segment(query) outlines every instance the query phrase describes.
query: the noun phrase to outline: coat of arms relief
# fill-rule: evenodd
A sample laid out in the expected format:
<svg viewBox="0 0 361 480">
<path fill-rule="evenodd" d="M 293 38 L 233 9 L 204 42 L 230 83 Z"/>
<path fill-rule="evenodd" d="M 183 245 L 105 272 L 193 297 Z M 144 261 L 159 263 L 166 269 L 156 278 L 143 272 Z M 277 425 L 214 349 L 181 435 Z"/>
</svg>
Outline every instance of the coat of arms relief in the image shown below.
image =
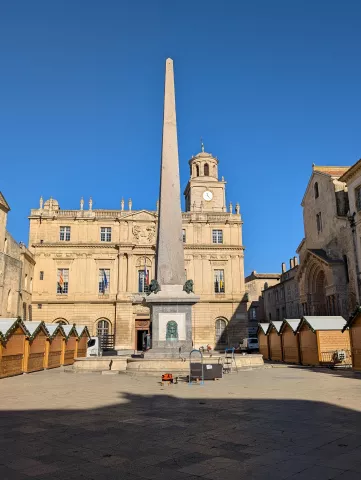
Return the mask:
<svg viewBox="0 0 361 480">
<path fill-rule="evenodd" d="M 141 244 L 145 244 L 154 243 L 155 237 L 155 226 L 153 225 L 141 225 L 135 224 L 133 227 L 132 232 L 133 230 L 133 235 L 135 242 Z"/>
</svg>

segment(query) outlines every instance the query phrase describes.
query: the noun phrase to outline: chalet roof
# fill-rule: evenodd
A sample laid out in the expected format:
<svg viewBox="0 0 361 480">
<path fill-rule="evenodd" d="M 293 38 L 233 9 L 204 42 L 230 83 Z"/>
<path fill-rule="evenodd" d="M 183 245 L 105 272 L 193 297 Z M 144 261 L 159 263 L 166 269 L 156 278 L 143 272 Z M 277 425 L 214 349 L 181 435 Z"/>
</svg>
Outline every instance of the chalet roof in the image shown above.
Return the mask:
<svg viewBox="0 0 361 480">
<path fill-rule="evenodd" d="M 61 325 L 67 339 L 74 331 L 74 334 L 78 337 L 76 329 L 74 325 Z"/>
<path fill-rule="evenodd" d="M 62 325 L 58 323 L 46 323 L 45 326 L 47 331 L 48 331 L 50 338 L 53 338 L 57 333 L 60 330 L 64 336 L 64 333 L 62 329 Z"/>
<path fill-rule="evenodd" d="M 2 318 L 0 321 L 0 338 L 3 340 L 7 340 L 8 336 L 19 326 L 23 329 L 25 335 L 26 333 L 26 329 L 23 323 L 20 318 Z"/>
<path fill-rule="evenodd" d="M 275 328 L 278 334 L 279 332 L 280 334 L 281 326 L 282 328 L 283 321 L 271 321 L 271 326 L 272 324 Z"/>
<path fill-rule="evenodd" d="M 85 332 L 88 337 L 90 337 L 90 334 L 86 325 L 75 325 L 75 327 L 78 337 L 79 337 Z"/>
<path fill-rule="evenodd" d="M 343 328 L 343 332 L 344 331 L 351 326 L 356 319 L 360 316 L 361 312 L 361 307 L 359 306 L 357 306 L 350 316 L 350 317 L 346 323 Z"/>
<path fill-rule="evenodd" d="M 261 329 L 266 336 L 271 325 L 270 323 L 259 323 L 258 325 L 258 329 Z"/>
<path fill-rule="evenodd" d="M 48 332 L 47 330 L 44 322 L 42 321 L 24 321 L 23 323 L 25 327 L 30 338 L 34 338 L 40 329 L 43 329 L 48 336 Z"/>
<path fill-rule="evenodd" d="M 284 325 L 289 325 L 291 329 L 292 329 L 295 334 L 296 332 L 298 327 L 301 321 L 301 319 L 284 319 L 283 324 L 281 328 L 281 330 L 286 326 Z"/>
<path fill-rule="evenodd" d="M 346 320 L 341 316 L 303 316 L 297 330 L 299 331 L 301 327 L 305 322 L 313 331 L 327 330 L 332 331 L 342 331 L 346 324 Z"/>
</svg>

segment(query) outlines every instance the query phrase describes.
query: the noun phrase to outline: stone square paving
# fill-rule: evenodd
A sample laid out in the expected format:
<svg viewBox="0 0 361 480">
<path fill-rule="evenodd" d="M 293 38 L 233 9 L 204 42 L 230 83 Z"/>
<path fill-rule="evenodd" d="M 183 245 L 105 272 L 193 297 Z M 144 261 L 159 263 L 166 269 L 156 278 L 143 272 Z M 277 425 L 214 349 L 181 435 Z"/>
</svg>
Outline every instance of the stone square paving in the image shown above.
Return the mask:
<svg viewBox="0 0 361 480">
<path fill-rule="evenodd" d="M 125 479 L 204 480 L 265 479 L 323 480 L 328 479 L 361 480 L 361 376 L 348 372 L 341 373 L 326 369 L 312 370 L 300 368 L 266 368 L 232 374 L 217 382 L 207 382 L 204 386 L 181 384 L 161 387 L 158 377 L 132 377 L 124 375 L 72 374 L 56 370 L 0 380 L 0 479 Z"/>
</svg>

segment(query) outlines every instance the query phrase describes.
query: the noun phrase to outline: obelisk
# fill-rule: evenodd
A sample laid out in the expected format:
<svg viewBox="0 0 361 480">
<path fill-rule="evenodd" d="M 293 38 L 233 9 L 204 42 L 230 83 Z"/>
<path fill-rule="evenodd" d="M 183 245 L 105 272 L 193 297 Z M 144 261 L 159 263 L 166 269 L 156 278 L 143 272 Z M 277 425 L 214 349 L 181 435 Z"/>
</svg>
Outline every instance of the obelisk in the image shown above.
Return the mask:
<svg viewBox="0 0 361 480">
<path fill-rule="evenodd" d="M 166 64 L 161 163 L 157 246 L 156 247 L 156 279 L 160 286 L 160 292 L 152 293 L 146 298 L 146 303 L 151 307 L 152 334 L 152 349 L 147 355 L 166 357 L 178 357 L 180 352 L 184 354 L 192 349 L 192 305 L 200 299 L 192 292 L 188 293 L 184 291 L 185 275 L 185 268 L 182 232 L 182 218 L 180 194 L 180 183 L 175 97 L 173 59 L 167 59 Z"/>
</svg>

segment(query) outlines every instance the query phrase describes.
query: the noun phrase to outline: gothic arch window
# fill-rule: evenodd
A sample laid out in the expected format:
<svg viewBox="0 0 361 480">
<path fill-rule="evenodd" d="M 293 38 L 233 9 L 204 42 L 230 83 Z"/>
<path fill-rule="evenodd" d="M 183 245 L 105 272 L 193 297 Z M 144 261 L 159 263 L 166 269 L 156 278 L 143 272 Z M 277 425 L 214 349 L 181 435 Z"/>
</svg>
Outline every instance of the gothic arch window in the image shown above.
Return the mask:
<svg viewBox="0 0 361 480">
<path fill-rule="evenodd" d="M 208 163 L 205 163 L 204 166 L 204 176 L 209 176 L 209 167 Z"/>
<path fill-rule="evenodd" d="M 102 318 L 97 321 L 96 332 L 98 337 L 99 336 L 100 337 L 111 334 L 111 324 L 109 321 L 109 320 Z"/>
<path fill-rule="evenodd" d="M 8 292 L 7 303 L 7 311 L 10 312 L 11 312 L 12 302 L 12 295 L 11 288 Z"/>
<path fill-rule="evenodd" d="M 56 323 L 62 325 L 67 325 L 68 323 L 68 321 L 66 319 L 62 318 L 58 318 L 54 320 L 53 323 Z"/>
<path fill-rule="evenodd" d="M 343 255 L 343 257 L 345 269 L 346 283 L 349 283 L 349 274 L 348 263 L 348 259 L 346 255 Z"/>
<path fill-rule="evenodd" d="M 319 191 L 318 182 L 315 182 L 314 186 L 314 190 L 315 198 L 318 198 L 319 196 Z"/>
<path fill-rule="evenodd" d="M 227 321 L 223 318 L 218 318 L 215 323 L 215 336 L 216 346 L 218 347 L 227 345 Z"/>
</svg>

